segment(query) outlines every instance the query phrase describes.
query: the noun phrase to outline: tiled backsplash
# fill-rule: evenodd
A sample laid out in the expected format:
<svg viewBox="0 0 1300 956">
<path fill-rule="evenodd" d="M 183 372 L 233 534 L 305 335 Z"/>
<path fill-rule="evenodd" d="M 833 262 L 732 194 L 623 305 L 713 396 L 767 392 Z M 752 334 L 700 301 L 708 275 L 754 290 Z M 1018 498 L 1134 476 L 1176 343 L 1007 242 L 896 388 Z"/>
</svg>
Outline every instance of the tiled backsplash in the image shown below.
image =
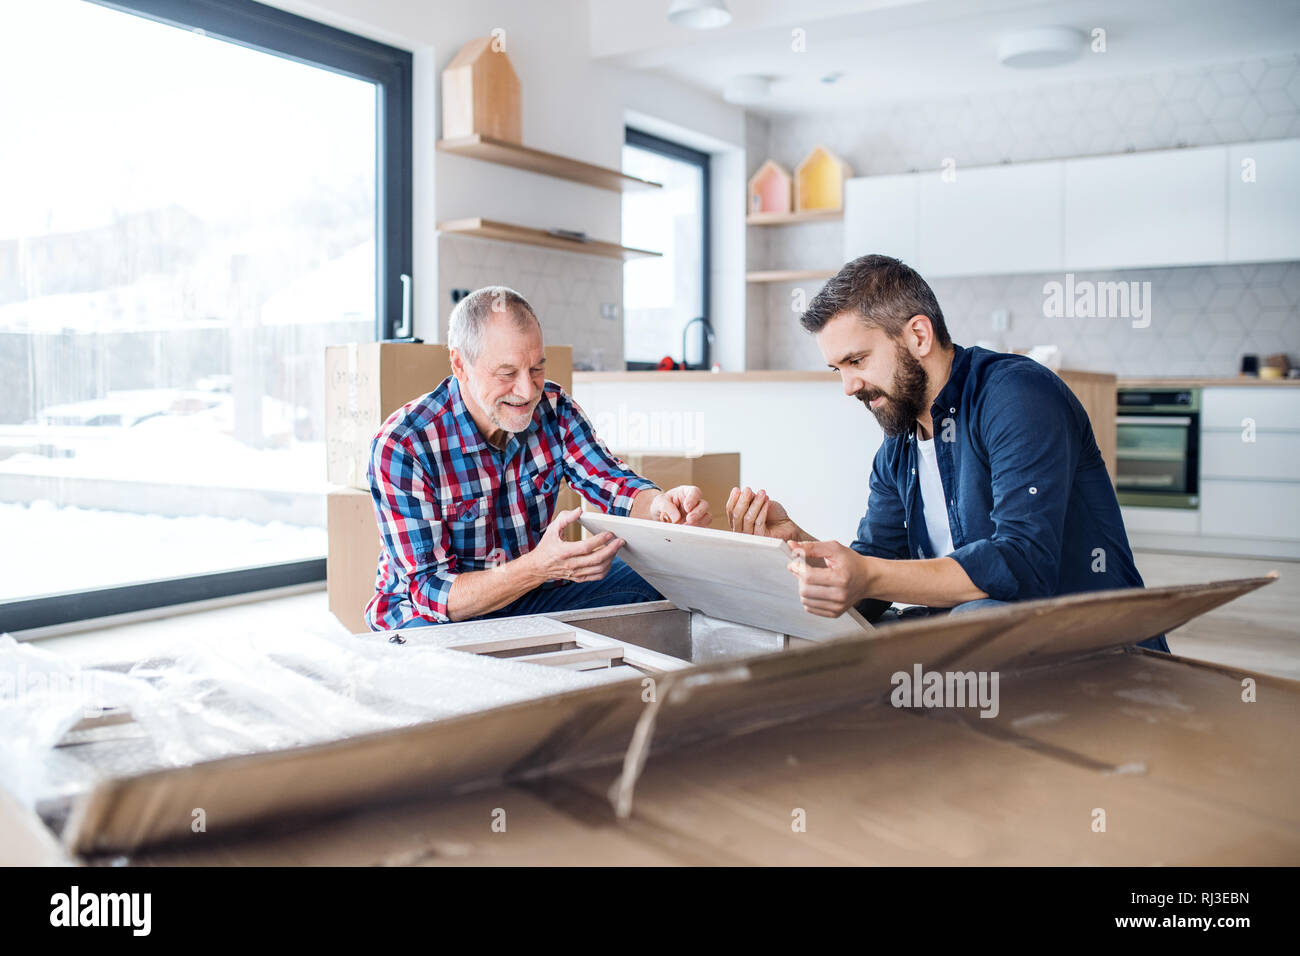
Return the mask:
<svg viewBox="0 0 1300 956">
<path fill-rule="evenodd" d="M 475 289 L 489 285 L 507 285 L 527 298 L 539 317 L 547 345 L 572 345 L 575 366 L 602 369 L 623 368 L 622 260 L 443 233 L 438 236 L 438 341 L 445 341 L 448 318 L 453 307 L 450 296 L 451 289 Z M 611 303 L 618 306 L 615 319 L 602 318 L 601 305 Z"/>
<path fill-rule="evenodd" d="M 848 115 L 752 118 L 748 132 L 750 173 L 767 157 L 792 168 L 812 146 L 821 143 L 844 157 L 856 175 L 877 175 L 938 168 L 946 157 L 963 167 L 1172 147 L 1300 137 L 1300 56 L 1293 55 L 1117 80 L 1066 84 L 1030 92 L 907 103 Z M 1044 284 L 1063 275 L 1026 275 L 936 279 L 932 283 L 955 340 L 965 344 L 996 337 L 989 316 L 999 308 L 1010 312 L 1010 329 L 1001 338 L 1005 348 L 1057 343 L 1069 368 L 1154 375 L 1234 374 L 1241 353 L 1285 352 L 1300 362 L 1300 263 L 1268 264 L 1077 273 L 1075 280 L 1151 282 L 1151 326 L 1138 329 L 1127 319 L 1052 319 L 1044 316 Z M 813 340 L 797 326 L 798 295 L 812 296 L 820 282 L 751 287 L 748 331 L 754 368 L 819 368 L 825 366 Z M 842 227 L 838 222 L 750 230 L 750 268 L 831 268 L 843 262 Z"/>
</svg>

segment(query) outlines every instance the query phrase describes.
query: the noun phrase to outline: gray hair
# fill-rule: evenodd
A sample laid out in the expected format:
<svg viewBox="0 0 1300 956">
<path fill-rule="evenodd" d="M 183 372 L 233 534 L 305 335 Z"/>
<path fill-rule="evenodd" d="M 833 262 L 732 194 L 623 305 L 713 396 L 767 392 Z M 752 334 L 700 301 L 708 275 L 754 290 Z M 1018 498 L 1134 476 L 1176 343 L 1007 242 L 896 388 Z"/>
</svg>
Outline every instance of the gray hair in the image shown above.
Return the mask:
<svg viewBox="0 0 1300 956">
<path fill-rule="evenodd" d="M 519 292 L 504 286 L 487 286 L 479 289 L 462 298 L 455 306 L 449 318 L 447 343 L 450 348 L 457 349 L 471 365 L 476 361 L 481 351 L 485 328 L 493 313 L 507 312 L 514 319 L 516 327 L 521 330 L 528 328 L 530 323 L 536 323 L 540 329 L 540 323 L 533 309 Z"/>
</svg>

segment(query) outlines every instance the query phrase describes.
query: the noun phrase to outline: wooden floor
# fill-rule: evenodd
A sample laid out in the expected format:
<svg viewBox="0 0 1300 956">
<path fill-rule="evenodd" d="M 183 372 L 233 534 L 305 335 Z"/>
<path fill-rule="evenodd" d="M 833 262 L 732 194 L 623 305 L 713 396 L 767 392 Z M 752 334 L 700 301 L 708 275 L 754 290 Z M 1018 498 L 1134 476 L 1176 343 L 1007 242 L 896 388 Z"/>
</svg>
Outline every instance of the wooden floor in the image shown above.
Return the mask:
<svg viewBox="0 0 1300 956">
<path fill-rule="evenodd" d="M 1175 654 L 1300 680 L 1300 562 L 1181 555 L 1156 552 L 1136 552 L 1138 567 L 1149 587 L 1259 576 L 1277 569 L 1279 580 L 1190 622 L 1167 636 Z M 287 636 L 297 632 L 344 634 L 345 630 L 328 611 L 324 590 L 301 594 L 41 640 L 40 646 L 68 652 L 84 659 L 134 659 L 164 648 L 178 637 L 219 639 L 233 634 L 264 635 L 269 628 Z"/>
</svg>

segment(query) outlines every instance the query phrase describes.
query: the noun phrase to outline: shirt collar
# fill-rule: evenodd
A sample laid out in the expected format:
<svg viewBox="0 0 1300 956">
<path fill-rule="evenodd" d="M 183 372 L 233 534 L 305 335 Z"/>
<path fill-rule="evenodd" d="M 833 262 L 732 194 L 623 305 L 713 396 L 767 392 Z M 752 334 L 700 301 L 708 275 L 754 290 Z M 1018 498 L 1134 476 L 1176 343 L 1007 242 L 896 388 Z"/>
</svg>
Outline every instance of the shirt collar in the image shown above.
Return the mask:
<svg viewBox="0 0 1300 956">
<path fill-rule="evenodd" d="M 455 376 L 451 376 L 449 390 L 458 436 L 462 449 L 466 452 L 473 452 L 489 446 L 470 414 L 460 390 L 459 381 Z"/>
<path fill-rule="evenodd" d="M 449 390 L 459 439 L 463 450 L 468 453 L 491 447 L 470 414 L 460 389 L 459 382 L 455 376 L 451 376 Z M 510 436 L 503 451 L 509 459 L 517 448 L 527 441 L 528 436 L 539 427 L 543 408 L 547 404 L 544 395 L 534 412 L 528 428 L 523 432 Z"/>
<path fill-rule="evenodd" d="M 934 417 L 941 419 L 950 414 L 956 413 L 970 366 L 970 351 L 954 342 L 953 349 L 954 351 L 951 368 L 947 381 L 936 397 L 932 410 Z"/>
</svg>

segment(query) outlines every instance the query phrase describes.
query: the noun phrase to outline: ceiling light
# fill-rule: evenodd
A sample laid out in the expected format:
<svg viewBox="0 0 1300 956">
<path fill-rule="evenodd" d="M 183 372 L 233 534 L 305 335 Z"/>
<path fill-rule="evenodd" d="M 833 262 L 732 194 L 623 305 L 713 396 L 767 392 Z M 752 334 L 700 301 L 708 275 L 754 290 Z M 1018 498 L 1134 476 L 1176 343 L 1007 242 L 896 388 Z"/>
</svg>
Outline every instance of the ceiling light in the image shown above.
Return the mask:
<svg viewBox="0 0 1300 956">
<path fill-rule="evenodd" d="M 731 21 L 731 14 L 723 0 L 673 0 L 668 12 L 668 17 L 671 22 L 679 26 L 699 30 L 720 28 Z"/>
<path fill-rule="evenodd" d="M 723 97 L 726 102 L 741 105 L 755 105 L 765 102 L 771 94 L 771 84 L 769 79 L 760 75 L 737 75 L 726 81 L 723 91 Z"/>
<path fill-rule="evenodd" d="M 1020 68 L 1036 68 L 1056 66 L 1073 61 L 1081 54 L 1086 39 L 1080 31 L 1067 27 L 1042 27 L 1008 34 L 999 41 L 998 58 L 1004 65 Z"/>
</svg>

